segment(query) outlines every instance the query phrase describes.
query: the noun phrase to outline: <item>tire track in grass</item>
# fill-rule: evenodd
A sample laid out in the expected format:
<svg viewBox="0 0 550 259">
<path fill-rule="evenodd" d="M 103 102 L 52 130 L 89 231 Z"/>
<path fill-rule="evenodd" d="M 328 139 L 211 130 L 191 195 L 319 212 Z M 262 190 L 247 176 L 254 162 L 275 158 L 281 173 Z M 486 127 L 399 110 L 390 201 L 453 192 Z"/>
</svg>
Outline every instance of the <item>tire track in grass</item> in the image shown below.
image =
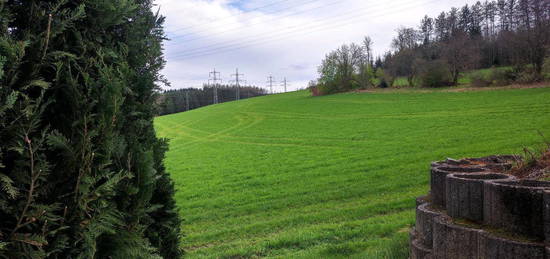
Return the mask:
<svg viewBox="0 0 550 259">
<path fill-rule="evenodd" d="M 241 128 L 246 126 L 246 120 L 242 119 L 242 117 L 240 116 L 235 116 L 233 117 L 237 119 L 237 124 L 220 131 L 212 133 L 209 133 L 209 135 L 201 137 L 196 137 L 195 140 L 189 141 L 187 141 L 185 146 L 181 148 L 186 149 L 190 148 L 200 143 L 207 142 L 213 142 L 217 140 L 217 137 L 221 136 L 225 133 L 230 132 L 235 129 Z M 258 123 L 257 120 L 253 120 L 252 122 L 248 124 L 249 126 Z M 177 148 L 173 150 L 180 150 Z"/>
<path fill-rule="evenodd" d="M 314 225 L 364 219 L 386 213 L 389 211 L 414 209 L 414 201 L 405 197 L 409 197 L 403 195 L 413 195 L 421 193 L 422 190 L 412 189 L 385 196 L 383 200 L 376 198 L 373 200 L 367 199 L 359 201 L 332 201 L 333 207 L 331 208 L 327 207 L 323 204 L 316 204 L 310 205 L 305 208 L 295 208 L 271 217 L 259 218 L 255 217 L 248 220 L 242 218 L 234 218 L 235 222 L 231 225 L 229 221 L 220 229 L 216 229 L 212 231 L 196 232 L 185 237 L 190 246 L 206 246 L 210 241 L 224 240 L 224 242 L 246 239 L 251 239 L 268 236 L 275 230 L 284 228 L 289 229 L 301 228 Z M 247 224 L 249 220 L 254 223 Z"/>
<path fill-rule="evenodd" d="M 336 156 L 337 158 L 326 160 L 322 160 L 323 162 L 312 165 L 295 166 L 295 170 L 307 172 L 320 168 L 328 169 L 332 166 L 336 166 L 334 170 L 337 170 L 342 162 L 347 162 L 352 164 L 359 161 L 359 164 L 345 170 L 355 172 L 359 174 L 364 174 L 363 171 L 370 166 L 364 161 L 369 161 L 373 162 L 384 158 L 385 156 L 381 154 L 378 156 L 371 156 L 369 160 L 365 160 L 363 154 L 355 154 L 357 155 L 344 157 L 340 156 Z M 217 181 L 207 184 L 223 187 L 223 185 L 238 186 L 245 186 L 249 179 L 247 179 L 246 175 L 234 175 L 230 174 L 221 178 L 225 181 Z M 272 181 L 272 179 L 282 178 L 287 179 L 287 176 L 296 175 L 290 171 L 283 174 L 262 176 L 262 179 L 267 182 Z M 222 200 L 226 200 L 226 198 L 218 196 L 216 193 L 212 193 L 207 196 L 203 196 L 199 199 L 206 201 L 214 202 L 211 198 Z M 229 201 L 225 201 L 232 206 L 227 210 L 233 210 L 234 206 L 240 205 L 237 203 Z M 395 157 L 400 157 L 408 154 L 408 151 L 403 151 L 399 153 L 396 153 Z M 247 200 L 247 203 L 256 202 L 260 203 L 267 198 L 264 197 L 263 200 Z M 195 189 L 196 192 L 207 194 L 209 189 L 204 190 Z M 324 179 L 320 176 L 316 176 L 320 182 Z M 369 170 L 379 170 L 383 168 L 373 168 Z M 185 182 L 194 181 L 190 179 L 185 179 Z M 188 210 L 191 204 L 187 203 L 186 206 Z M 223 188 L 230 192 L 232 189 Z M 294 184 L 300 184 L 300 182 L 294 182 Z M 251 176 L 256 174 L 247 174 Z M 329 174 L 327 177 L 331 177 Z M 292 178 L 288 178 L 290 181 Z M 302 189 L 297 187 L 296 189 Z M 271 200 L 274 197 L 270 197 Z M 302 177 L 298 175 L 297 177 Z M 193 198 L 197 199 L 198 197 Z"/>
<path fill-rule="evenodd" d="M 189 252 L 189 256 L 193 257 L 198 256 L 205 256 L 205 258 L 236 257 L 273 256 L 282 251 L 294 251 L 307 250 L 313 247 L 323 244 L 335 244 L 348 242 L 348 240 L 358 239 L 366 241 L 373 238 L 387 237 L 394 233 L 405 226 L 410 225 L 413 221 L 414 210 L 396 210 L 364 219 L 342 222 L 311 225 L 306 227 L 276 232 L 264 238 L 252 241 L 248 240 L 237 240 L 236 242 L 224 243 L 204 249 L 196 249 Z M 235 249 L 235 247 L 240 247 L 244 249 Z"/>
<path fill-rule="evenodd" d="M 514 150 L 539 140 L 527 132 L 550 124 L 547 115 L 550 111 L 550 91 L 537 91 L 490 94 L 439 94 L 404 97 L 397 95 L 377 96 L 373 95 L 335 96 L 331 98 L 353 98 L 353 102 L 328 103 L 321 98 L 316 100 L 290 96 L 283 100 L 277 95 L 251 101 L 252 105 L 220 105 L 204 111 L 194 111 L 178 118 L 169 118 L 175 122 L 188 118 L 194 122 L 184 126 L 200 130 L 187 132 L 202 139 L 210 135 L 214 136 L 192 146 L 188 151 L 168 153 L 167 163 L 180 190 L 176 196 L 184 218 L 189 219 L 184 227 L 188 242 L 182 246 L 193 246 L 189 257 L 220 258 L 257 256 L 291 258 L 299 257 L 322 258 L 338 255 L 363 257 L 386 255 L 394 237 L 403 237 L 402 230 L 414 217 L 413 209 L 405 209 L 411 213 L 385 221 L 369 219 L 375 217 L 383 219 L 395 214 L 392 209 L 414 206 L 413 197 L 427 189 L 427 167 L 430 161 L 450 156 L 457 157 L 480 154 L 488 155 L 500 150 Z M 172 148 L 186 145 L 191 138 L 176 132 Z M 225 132 L 223 126 L 236 126 L 228 119 L 242 115 L 240 126 Z M 360 131 L 365 141 L 348 141 L 345 136 Z M 277 111 L 269 113 L 269 109 L 282 109 L 307 112 L 291 114 Z M 213 158 L 212 165 L 202 161 L 201 157 Z M 372 100 L 381 102 L 371 105 L 360 105 Z M 262 122 L 251 125 L 257 117 L 263 118 Z M 270 144 L 291 144 L 296 146 L 275 146 Z M 197 121 L 208 117 L 210 121 Z"/>
<path fill-rule="evenodd" d="M 386 113 L 382 114 L 364 114 L 360 115 L 340 114 L 332 116 L 320 114 L 305 114 L 301 113 L 279 112 L 246 112 L 252 114 L 257 114 L 270 116 L 275 115 L 285 115 L 289 118 L 300 119 L 338 120 L 350 120 L 357 119 L 380 118 L 401 118 L 424 117 L 430 117 L 436 114 L 440 117 L 447 117 L 456 115 L 457 112 L 468 113 L 468 115 L 478 115 L 488 113 L 508 114 L 516 111 L 520 108 L 524 108 L 525 107 L 530 109 L 545 108 L 548 110 L 548 105 L 542 104 L 517 104 L 517 106 L 507 105 L 498 106 L 498 110 L 494 107 L 472 108 L 463 108 L 466 110 L 449 110 L 425 112 L 401 112 L 397 114 L 390 114 Z"/>
<path fill-rule="evenodd" d="M 365 175 L 361 170 L 350 169 L 357 172 L 348 175 L 344 184 L 350 183 L 348 190 L 344 194 L 338 189 L 323 192 L 323 196 L 316 197 L 314 196 L 309 197 L 308 193 L 303 193 L 299 191 L 292 193 L 288 193 L 285 191 L 285 195 L 279 195 L 240 203 L 236 203 L 237 201 L 223 200 L 229 204 L 231 209 L 217 210 L 212 211 L 212 216 L 197 214 L 192 212 L 187 205 L 187 210 L 192 215 L 197 215 L 202 222 L 214 221 L 229 217 L 239 217 L 249 215 L 255 215 L 264 211 L 263 207 L 266 202 L 270 202 L 270 207 L 269 211 L 278 211 L 282 209 L 290 209 L 306 207 L 321 202 L 329 202 L 336 199 L 341 200 L 356 199 L 362 197 L 368 197 L 373 194 L 382 194 L 387 189 L 407 189 L 406 184 L 399 187 L 395 187 L 403 184 L 389 184 L 392 186 L 380 185 L 362 185 L 357 187 L 350 185 L 358 180 L 354 175 Z M 320 179 L 322 184 L 316 187 L 315 185 L 309 187 L 309 189 L 316 189 L 323 188 L 329 180 Z M 298 186 L 285 186 L 285 190 L 298 190 L 303 189 Z M 414 179 L 418 178 L 417 174 L 411 174 L 410 178 Z M 401 179 L 407 179 L 400 175 L 394 175 Z M 375 175 L 372 176 L 368 175 L 372 182 L 373 177 L 378 177 Z M 309 198 L 308 199 L 298 198 L 305 195 Z M 249 210 L 252 208 L 257 208 L 254 210 Z M 425 188 L 420 189 L 425 190 Z"/>
<path fill-rule="evenodd" d="M 186 132 L 182 133 L 197 140 L 186 143 L 191 144 L 197 142 L 203 142 L 207 141 L 212 142 L 217 140 L 224 143 L 247 144 L 282 146 L 299 146 L 302 144 L 284 143 L 272 144 L 266 143 L 262 143 L 251 141 L 236 141 L 227 140 L 229 138 L 261 140 L 263 139 L 260 137 L 245 137 L 230 135 L 224 133 L 235 133 L 252 127 L 264 120 L 262 119 L 255 119 L 253 122 L 246 126 L 241 127 L 242 123 L 228 129 L 215 133 L 199 130 L 183 125 L 177 125 L 192 131 L 200 132 L 208 135 L 202 137 L 194 136 Z M 390 116 L 379 115 L 367 116 L 357 116 L 356 119 L 381 118 L 403 118 L 412 119 L 415 117 L 433 117 L 435 113 L 412 113 L 399 116 L 392 115 Z M 524 107 L 523 105 L 518 107 L 506 107 L 511 110 L 499 109 L 499 112 L 493 111 L 492 115 L 509 114 L 510 111 L 517 111 L 519 107 Z M 484 109 L 476 112 L 479 114 L 492 114 L 486 111 L 491 109 Z M 308 145 L 311 147 L 323 147 L 330 148 L 334 146 L 326 145 Z M 438 112 L 437 117 L 448 117 L 450 113 L 441 114 L 441 112 Z M 537 111 L 538 107 L 534 107 L 525 105 L 526 107 Z M 297 140 L 290 138 L 278 138 L 278 140 Z M 541 108 L 546 108 L 545 110 L 541 110 L 541 112 L 549 111 L 547 107 L 541 105 Z M 247 112 L 247 114 L 261 114 L 259 113 Z M 193 146 L 191 145 L 187 145 L 186 147 Z M 471 112 L 468 116 L 472 116 Z M 343 118 L 347 120 L 351 118 Z M 269 115 L 269 112 L 264 114 Z M 223 140 L 220 138 L 227 138 Z M 523 111 L 529 111 L 528 109 Z M 312 117 L 308 117 L 310 120 Z M 307 146 L 306 144 L 301 146 Z"/>
</svg>

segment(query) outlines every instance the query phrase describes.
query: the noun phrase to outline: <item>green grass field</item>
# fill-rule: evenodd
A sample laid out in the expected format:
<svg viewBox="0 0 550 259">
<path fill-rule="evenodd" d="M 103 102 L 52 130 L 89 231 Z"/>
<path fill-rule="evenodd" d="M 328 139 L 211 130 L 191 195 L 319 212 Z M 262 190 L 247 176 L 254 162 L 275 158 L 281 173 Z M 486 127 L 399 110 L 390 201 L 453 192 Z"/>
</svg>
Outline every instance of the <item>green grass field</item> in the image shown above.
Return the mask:
<svg viewBox="0 0 550 259">
<path fill-rule="evenodd" d="M 429 184 L 429 162 L 450 157 L 455 158 L 519 152 L 526 146 L 535 147 L 543 142 L 538 130 L 550 137 L 550 88 L 532 89 L 459 92 L 412 92 L 351 93 L 313 98 L 305 91 L 257 98 L 207 107 L 189 112 L 156 118 L 157 135 L 171 139 L 166 164 L 174 179 L 178 190 L 176 198 L 183 216 L 185 237 L 182 245 L 190 258 L 252 258 L 257 257 L 290 258 L 407 258 L 408 228 L 415 222 L 414 198 L 427 193 Z"/>
</svg>

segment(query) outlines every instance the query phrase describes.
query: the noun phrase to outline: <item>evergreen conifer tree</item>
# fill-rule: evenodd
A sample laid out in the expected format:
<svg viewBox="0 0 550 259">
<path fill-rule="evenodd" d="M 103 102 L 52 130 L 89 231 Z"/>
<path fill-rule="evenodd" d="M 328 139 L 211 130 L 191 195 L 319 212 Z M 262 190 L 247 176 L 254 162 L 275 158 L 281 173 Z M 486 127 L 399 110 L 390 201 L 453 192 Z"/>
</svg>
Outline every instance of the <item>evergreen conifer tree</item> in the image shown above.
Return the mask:
<svg viewBox="0 0 550 259">
<path fill-rule="evenodd" d="M 179 258 L 182 254 L 179 248 L 180 222 L 173 197 L 174 187 L 164 168 L 162 160 L 167 149 L 167 140 L 157 139 L 153 128 L 154 104 L 158 85 L 166 82 L 159 73 L 165 62 L 162 55 L 163 18 L 151 10 L 153 5 L 151 0 L 52 0 L 48 1 L 26 0 L 0 0 L 0 223 L 0 258 Z"/>
</svg>

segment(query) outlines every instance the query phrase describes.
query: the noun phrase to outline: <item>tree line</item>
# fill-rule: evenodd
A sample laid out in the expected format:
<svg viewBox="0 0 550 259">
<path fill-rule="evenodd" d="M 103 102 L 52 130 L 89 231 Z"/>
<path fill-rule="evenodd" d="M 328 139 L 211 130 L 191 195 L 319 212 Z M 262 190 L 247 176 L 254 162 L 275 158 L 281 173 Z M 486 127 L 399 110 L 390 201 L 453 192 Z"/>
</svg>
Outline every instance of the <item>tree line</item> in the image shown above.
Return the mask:
<svg viewBox="0 0 550 259">
<path fill-rule="evenodd" d="M 0 258 L 178 258 L 182 256 L 180 248 L 180 220 L 174 199 L 174 185 L 165 170 L 163 160 L 167 147 L 167 140 L 157 138 L 153 125 L 155 93 L 165 81 L 159 73 L 165 63 L 162 53 L 163 29 L 164 18 L 153 12 L 153 0 L 135 0 L 113 1 L 81 0 L 76 1 L 0 0 Z"/>
<path fill-rule="evenodd" d="M 461 73 L 475 69 L 497 67 L 510 67 L 506 70 L 495 70 L 488 75 L 475 75 L 473 80 L 488 85 L 497 82 L 509 83 L 514 82 L 526 83 L 544 80 L 545 73 L 550 73 L 550 64 L 548 60 L 550 45 L 550 0 L 500 0 L 487 1 L 452 9 L 435 17 L 424 16 L 417 28 L 401 27 L 392 42 L 390 51 L 373 60 L 371 39 L 367 36 L 362 44 L 346 44 L 327 55 L 319 69 L 320 78 L 310 84 L 315 94 L 325 94 L 350 90 L 359 88 L 392 86 L 397 78 L 405 78 L 409 86 L 437 87 L 458 84 Z"/>
<path fill-rule="evenodd" d="M 192 88 L 172 90 L 165 90 L 160 95 L 157 101 L 159 115 L 166 115 L 191 110 L 214 104 L 214 87 L 212 86 L 204 85 L 202 89 L 196 88 Z M 218 85 L 216 89 L 218 97 L 218 102 L 220 103 L 260 96 L 267 95 L 268 91 L 265 89 L 253 86 L 242 86 L 237 89 L 237 87 L 232 85 Z"/>
</svg>

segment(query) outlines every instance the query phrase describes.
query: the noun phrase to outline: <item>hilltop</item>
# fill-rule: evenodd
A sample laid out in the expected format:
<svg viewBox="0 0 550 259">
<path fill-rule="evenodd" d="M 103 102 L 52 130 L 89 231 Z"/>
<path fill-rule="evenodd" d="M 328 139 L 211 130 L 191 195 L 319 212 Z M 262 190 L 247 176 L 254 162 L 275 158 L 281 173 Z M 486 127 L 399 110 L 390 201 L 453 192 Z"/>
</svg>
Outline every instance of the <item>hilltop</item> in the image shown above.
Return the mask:
<svg viewBox="0 0 550 259">
<path fill-rule="evenodd" d="M 415 197 L 428 191 L 430 162 L 450 157 L 456 158 L 520 152 L 523 147 L 536 145 L 542 141 L 537 131 L 550 135 L 550 88 L 533 89 L 509 89 L 486 91 L 453 92 L 443 91 L 351 93 L 311 98 L 307 91 L 261 97 L 211 106 L 188 112 L 158 117 L 155 122 L 159 137 L 170 138 L 170 150 L 167 154 L 166 166 L 176 184 L 176 197 L 184 222 L 184 247 L 190 257 L 284 257 L 317 258 L 322 257 L 407 258 L 407 230 L 414 221 Z"/>
</svg>

